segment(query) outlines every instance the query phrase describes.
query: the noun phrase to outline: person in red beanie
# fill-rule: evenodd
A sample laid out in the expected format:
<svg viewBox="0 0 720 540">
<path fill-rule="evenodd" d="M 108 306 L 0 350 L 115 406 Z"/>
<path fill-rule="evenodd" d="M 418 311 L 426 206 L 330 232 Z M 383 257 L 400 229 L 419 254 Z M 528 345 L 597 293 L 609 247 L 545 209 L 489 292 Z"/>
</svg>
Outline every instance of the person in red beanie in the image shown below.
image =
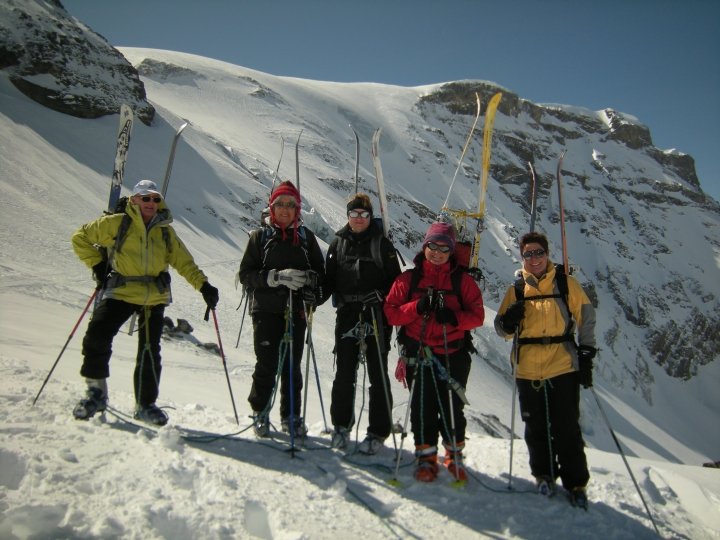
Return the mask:
<svg viewBox="0 0 720 540">
<path fill-rule="evenodd" d="M 471 352 L 475 352 L 469 331 L 483 324 L 485 314 L 481 291 L 473 278 L 459 267 L 455 258 L 455 230 L 448 223 L 432 223 L 424 237 L 422 249 L 414 259 L 415 268 L 404 272 L 395 280 L 386 298 L 384 310 L 390 324 L 402 327 L 398 335 L 401 357 L 396 374 L 399 379 L 406 380 L 411 390 L 411 425 L 415 441 L 417 463 L 415 479 L 425 482 L 435 481 L 439 471 L 437 455 L 439 434 L 446 450 L 444 464 L 456 480 L 463 481 L 467 478 L 462 462 L 466 424 L 463 408 L 466 402 L 464 392 L 471 366 Z"/>
<path fill-rule="evenodd" d="M 239 268 L 239 279 L 250 296 L 250 312 L 253 320 L 254 346 L 256 361 L 251 389 L 248 399 L 253 411 L 254 429 L 257 436 L 266 437 L 269 433 L 269 417 L 274 395 L 279 362 L 283 361 L 280 389 L 280 409 L 282 430 L 301 437 L 308 432 L 301 414 L 301 391 L 303 386 L 301 364 L 307 326 L 306 315 L 308 309 L 312 309 L 321 295 L 318 286 L 324 280 L 324 257 L 314 234 L 300 223 L 301 195 L 290 181 L 281 182 L 272 192 L 269 201 L 269 212 L 261 227 L 251 233 Z M 292 356 L 286 345 L 284 338 L 288 332 L 292 332 Z M 290 388 L 290 356 L 292 360 L 293 382 Z M 292 305 L 292 320 L 288 319 L 287 309 Z"/>
</svg>

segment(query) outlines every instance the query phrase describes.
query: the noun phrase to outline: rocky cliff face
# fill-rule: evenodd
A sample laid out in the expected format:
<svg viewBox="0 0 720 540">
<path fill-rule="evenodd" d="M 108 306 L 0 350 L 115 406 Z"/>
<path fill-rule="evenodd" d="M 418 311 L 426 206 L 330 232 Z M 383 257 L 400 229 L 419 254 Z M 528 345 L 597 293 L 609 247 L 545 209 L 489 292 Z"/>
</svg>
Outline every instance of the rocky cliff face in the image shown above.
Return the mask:
<svg viewBox="0 0 720 540">
<path fill-rule="evenodd" d="M 602 303 L 599 342 L 606 354 L 624 358 L 622 364 L 601 366 L 607 377 L 622 386 L 630 385 L 651 402 L 653 380 L 647 365 L 656 362 L 669 376 L 687 380 L 698 374 L 699 367 L 717 359 L 720 348 L 720 290 L 716 279 L 707 279 L 706 269 L 718 273 L 712 253 L 718 251 L 720 205 L 701 191 L 691 156 L 654 147 L 649 129 L 632 116 L 609 109 L 597 112 L 564 106 L 547 106 L 530 103 L 507 90 L 475 81 L 448 84 L 419 101 L 418 106 L 427 120 L 450 125 L 449 115 L 473 115 L 476 92 L 481 96 L 483 115 L 488 99 L 497 91 L 504 92 L 498 114 L 507 117 L 497 121 L 491 173 L 500 194 L 490 195 L 498 207 L 506 209 L 515 204 L 529 212 L 530 186 L 526 163 L 533 162 L 538 173 L 540 228 L 556 239 L 558 217 L 554 166 L 562 149 L 577 157 L 570 163 L 566 160 L 563 174 L 567 199 L 565 219 L 571 235 L 570 256 L 579 277 L 596 305 Z M 498 301 L 506 286 L 508 276 L 496 275 L 492 262 L 486 274 L 486 296 Z M 511 243 L 525 230 L 524 217 L 519 221 L 500 215 L 500 219 Z M 698 245 L 707 250 L 705 262 L 685 260 L 688 245 Z M 467 163 L 464 170 L 467 178 L 479 179 L 478 163 Z M 683 223 L 685 219 L 698 223 L 693 232 Z M 442 129 L 432 135 L 449 137 Z M 627 344 L 636 341 L 638 345 L 628 350 Z M 553 251 L 558 259 L 559 245 Z"/>
<path fill-rule="evenodd" d="M 82 118 L 94 118 L 118 112 L 122 103 L 128 103 L 135 111 L 138 118 L 147 125 L 152 121 L 155 111 L 146 99 L 144 86 L 133 66 L 103 38 L 69 15 L 58 0 L 6 0 L 0 7 L 0 68 L 8 73 L 13 84 L 28 97 L 54 110 Z"/>
</svg>

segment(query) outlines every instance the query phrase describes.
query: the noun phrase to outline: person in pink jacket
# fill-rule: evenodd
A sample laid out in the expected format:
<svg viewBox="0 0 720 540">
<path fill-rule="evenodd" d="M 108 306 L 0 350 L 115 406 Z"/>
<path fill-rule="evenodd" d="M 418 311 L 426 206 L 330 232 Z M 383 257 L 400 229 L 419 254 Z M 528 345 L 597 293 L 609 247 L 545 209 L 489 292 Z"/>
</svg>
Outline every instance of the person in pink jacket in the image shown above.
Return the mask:
<svg viewBox="0 0 720 540">
<path fill-rule="evenodd" d="M 438 472 L 437 445 L 441 435 L 446 452 L 444 464 L 457 480 L 466 480 L 466 474 L 462 466 L 466 421 L 463 410 L 466 403 L 465 390 L 471 366 L 471 353 L 475 351 L 469 331 L 484 323 L 484 307 L 481 291 L 473 278 L 458 266 L 454 255 L 455 245 L 455 231 L 448 223 L 433 223 L 425 234 L 421 252 L 414 258 L 415 268 L 404 272 L 396 279 L 385 301 L 384 310 L 390 324 L 401 327 L 398 336 L 402 357 L 397 369 L 401 373 L 406 367 L 405 376 L 411 390 L 411 424 L 416 446 L 417 467 L 414 475 L 418 481 L 430 482 L 436 479 Z"/>
</svg>

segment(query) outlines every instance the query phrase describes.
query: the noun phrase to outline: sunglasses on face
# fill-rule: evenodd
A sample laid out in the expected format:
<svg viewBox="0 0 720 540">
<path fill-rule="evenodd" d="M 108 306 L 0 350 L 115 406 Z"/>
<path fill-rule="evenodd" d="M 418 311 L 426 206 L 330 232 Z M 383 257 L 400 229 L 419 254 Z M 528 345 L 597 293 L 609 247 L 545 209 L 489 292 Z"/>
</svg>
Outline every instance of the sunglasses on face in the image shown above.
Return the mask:
<svg viewBox="0 0 720 540">
<path fill-rule="evenodd" d="M 450 246 L 446 245 L 441 245 L 434 242 L 429 242 L 426 247 L 432 251 L 439 251 L 442 253 L 449 253 L 451 250 Z"/>
<path fill-rule="evenodd" d="M 534 257 L 536 258 L 540 258 L 546 255 L 546 251 L 543 249 L 537 249 L 535 250 L 530 250 L 523 253 L 522 252 L 522 257 L 527 260 L 528 260 Z"/>
<path fill-rule="evenodd" d="M 367 211 L 362 211 L 352 210 L 348 212 L 348 216 L 351 218 L 360 218 L 365 219 L 369 218 L 371 212 Z"/>
<path fill-rule="evenodd" d="M 157 196 L 156 197 L 146 196 L 142 196 L 141 199 L 142 202 L 149 202 L 160 203 L 162 200 L 162 198 Z"/>
<path fill-rule="evenodd" d="M 272 204 L 273 208 L 285 208 L 292 209 L 296 208 L 296 204 L 294 201 L 282 202 L 279 201 Z"/>
</svg>

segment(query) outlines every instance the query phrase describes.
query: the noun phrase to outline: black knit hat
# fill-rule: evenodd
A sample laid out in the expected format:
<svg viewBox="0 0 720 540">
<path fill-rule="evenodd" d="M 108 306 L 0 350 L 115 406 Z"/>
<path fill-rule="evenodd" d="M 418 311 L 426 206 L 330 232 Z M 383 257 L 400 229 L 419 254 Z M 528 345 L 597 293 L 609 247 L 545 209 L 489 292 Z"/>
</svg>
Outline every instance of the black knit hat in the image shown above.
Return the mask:
<svg viewBox="0 0 720 540">
<path fill-rule="evenodd" d="M 349 201 L 346 208 L 348 212 L 352 210 L 363 209 L 368 211 L 373 215 L 373 208 L 369 198 L 365 193 L 356 193 Z"/>
</svg>

